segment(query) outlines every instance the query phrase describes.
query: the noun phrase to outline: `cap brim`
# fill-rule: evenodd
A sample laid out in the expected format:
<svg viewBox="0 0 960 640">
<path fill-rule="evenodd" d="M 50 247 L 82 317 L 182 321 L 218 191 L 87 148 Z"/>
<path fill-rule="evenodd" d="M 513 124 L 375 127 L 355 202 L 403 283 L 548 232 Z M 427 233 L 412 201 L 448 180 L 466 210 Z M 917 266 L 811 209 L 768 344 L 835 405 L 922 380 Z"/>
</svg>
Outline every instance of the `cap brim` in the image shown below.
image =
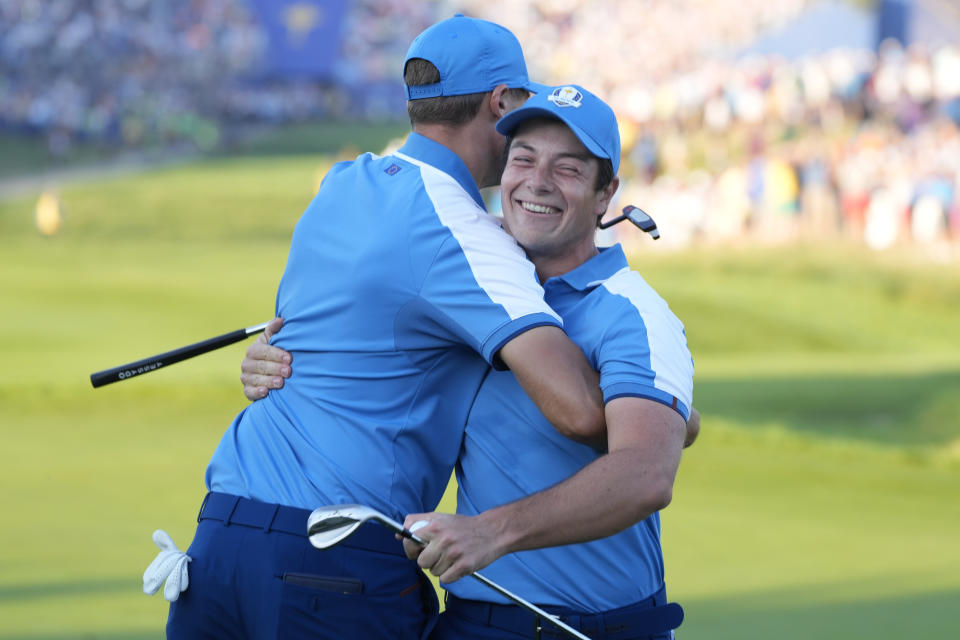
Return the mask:
<svg viewBox="0 0 960 640">
<path fill-rule="evenodd" d="M 610 159 L 606 151 L 579 127 L 555 111 L 540 107 L 521 107 L 502 117 L 496 124 L 497 131 L 505 136 L 510 136 L 520 124 L 532 118 L 543 117 L 557 120 L 567 125 L 585 147 L 594 155 L 600 158 Z"/>
</svg>

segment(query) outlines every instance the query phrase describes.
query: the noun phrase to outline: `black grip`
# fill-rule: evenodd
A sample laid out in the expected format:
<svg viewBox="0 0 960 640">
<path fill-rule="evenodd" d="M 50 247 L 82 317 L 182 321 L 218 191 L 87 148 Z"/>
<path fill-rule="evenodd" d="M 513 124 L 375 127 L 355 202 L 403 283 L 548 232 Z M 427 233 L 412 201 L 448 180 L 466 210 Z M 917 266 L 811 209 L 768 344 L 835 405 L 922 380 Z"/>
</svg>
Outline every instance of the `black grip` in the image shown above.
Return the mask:
<svg viewBox="0 0 960 640">
<path fill-rule="evenodd" d="M 240 341 L 251 335 L 246 328 L 231 332 L 150 357 L 116 367 L 91 374 L 90 379 L 94 388 L 147 373 L 181 361 Z"/>
</svg>

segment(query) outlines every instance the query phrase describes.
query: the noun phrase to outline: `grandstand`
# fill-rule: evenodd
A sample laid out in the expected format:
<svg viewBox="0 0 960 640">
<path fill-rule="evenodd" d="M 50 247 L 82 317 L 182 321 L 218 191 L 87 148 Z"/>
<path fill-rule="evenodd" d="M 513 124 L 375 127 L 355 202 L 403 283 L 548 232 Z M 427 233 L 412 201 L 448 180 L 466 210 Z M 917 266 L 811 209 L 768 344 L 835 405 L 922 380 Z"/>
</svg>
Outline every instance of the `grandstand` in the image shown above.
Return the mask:
<svg viewBox="0 0 960 640">
<path fill-rule="evenodd" d="M 513 30 L 524 45 L 533 77 L 546 82 L 580 82 L 610 100 L 622 122 L 625 160 L 623 198 L 655 204 L 668 237 L 679 243 L 725 240 L 752 233 L 771 241 L 835 233 L 861 238 L 879 249 L 910 240 L 940 244 L 960 239 L 960 132 L 960 9 L 944 0 L 591 0 L 534 0 L 497 5 L 479 0 L 422 3 L 414 0 L 303 0 L 281 3 L 264 0 L 195 0 L 99 2 L 92 0 L 0 0 L 0 132 L 42 140 L 51 159 L 69 156 L 78 142 L 104 150 L 175 149 L 207 151 L 226 148 L 252 128 L 315 121 L 403 121 L 404 115 L 399 66 L 409 41 L 430 23 L 459 11 L 501 22 Z M 912 211 L 920 204 L 924 223 L 917 223 Z"/>
</svg>

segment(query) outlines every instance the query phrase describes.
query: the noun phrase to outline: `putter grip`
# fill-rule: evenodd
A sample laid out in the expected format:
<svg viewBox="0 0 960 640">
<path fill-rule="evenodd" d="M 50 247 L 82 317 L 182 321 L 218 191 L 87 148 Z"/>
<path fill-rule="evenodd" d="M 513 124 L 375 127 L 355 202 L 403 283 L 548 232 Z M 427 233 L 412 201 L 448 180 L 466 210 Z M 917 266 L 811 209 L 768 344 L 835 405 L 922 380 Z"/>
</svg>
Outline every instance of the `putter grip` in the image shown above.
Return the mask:
<svg viewBox="0 0 960 640">
<path fill-rule="evenodd" d="M 241 341 L 251 335 L 247 329 L 241 329 L 140 360 L 91 374 L 90 379 L 94 388 L 147 373 L 198 355 Z"/>
</svg>

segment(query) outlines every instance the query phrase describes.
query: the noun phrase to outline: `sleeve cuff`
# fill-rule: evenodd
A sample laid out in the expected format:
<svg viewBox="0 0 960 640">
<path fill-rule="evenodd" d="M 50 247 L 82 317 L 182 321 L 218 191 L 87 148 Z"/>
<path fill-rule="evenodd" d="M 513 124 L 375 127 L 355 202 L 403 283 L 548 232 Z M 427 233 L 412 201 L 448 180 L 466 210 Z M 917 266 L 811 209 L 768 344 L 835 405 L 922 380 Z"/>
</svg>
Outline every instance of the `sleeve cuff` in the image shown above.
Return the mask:
<svg viewBox="0 0 960 640">
<path fill-rule="evenodd" d="M 499 357 L 499 351 L 505 344 L 517 336 L 533 328 L 540 326 L 554 326 L 562 328 L 562 323 L 555 317 L 546 313 L 535 313 L 520 318 L 504 325 L 495 331 L 484 343 L 481 354 L 496 370 L 507 370 L 508 368 Z"/>
<path fill-rule="evenodd" d="M 683 401 L 669 393 L 660 389 L 628 383 L 617 383 L 604 388 L 604 402 L 607 403 L 616 398 L 623 397 L 640 397 L 658 402 L 674 409 L 687 421 L 690 416 L 690 409 Z"/>
</svg>

